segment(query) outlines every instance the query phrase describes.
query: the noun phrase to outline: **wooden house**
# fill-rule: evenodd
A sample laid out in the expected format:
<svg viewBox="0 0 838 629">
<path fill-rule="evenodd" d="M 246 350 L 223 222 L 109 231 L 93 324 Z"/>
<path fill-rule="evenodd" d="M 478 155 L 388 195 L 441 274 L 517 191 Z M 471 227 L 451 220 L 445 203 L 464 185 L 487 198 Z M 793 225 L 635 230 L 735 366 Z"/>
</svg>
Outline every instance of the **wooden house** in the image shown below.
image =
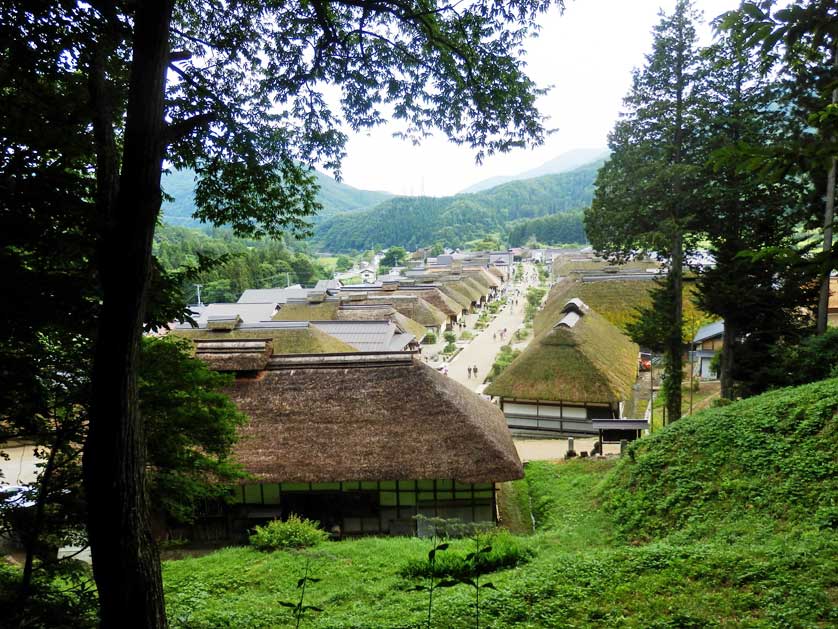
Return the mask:
<svg viewBox="0 0 838 629">
<path fill-rule="evenodd" d="M 722 348 L 724 332 L 724 321 L 720 320 L 701 327 L 697 332 L 692 341 L 693 349 L 690 359 L 694 366 L 694 375 L 702 379 L 712 380 L 718 377 L 712 366 L 713 359 Z"/>
<path fill-rule="evenodd" d="M 233 456 L 252 477 L 234 489 L 232 503 L 204 517 L 195 538 L 237 538 L 254 525 L 294 513 L 320 521 L 323 527 L 346 536 L 417 533 L 417 515 L 452 518 L 468 522 L 496 522 L 496 483 L 521 478 L 524 471 L 499 408 L 405 353 L 389 353 L 276 356 L 266 344 L 251 347 L 213 342 L 197 346 L 197 355 L 215 368 L 237 374 L 227 392 L 250 421 L 243 427 Z"/>
<path fill-rule="evenodd" d="M 486 388 L 485 393 L 497 398 L 511 430 L 533 436 L 588 435 L 599 433 L 592 420 L 604 419 L 615 420 L 623 418 L 624 403 L 630 399 L 637 375 L 638 363 L 638 347 L 618 329 L 578 299 L 572 299 L 566 303 L 559 314 L 560 318 L 554 325 L 535 337 L 528 347 Z M 623 435 L 617 425 L 609 429 L 605 439 L 637 437 L 639 429 L 634 424 Z"/>
</svg>

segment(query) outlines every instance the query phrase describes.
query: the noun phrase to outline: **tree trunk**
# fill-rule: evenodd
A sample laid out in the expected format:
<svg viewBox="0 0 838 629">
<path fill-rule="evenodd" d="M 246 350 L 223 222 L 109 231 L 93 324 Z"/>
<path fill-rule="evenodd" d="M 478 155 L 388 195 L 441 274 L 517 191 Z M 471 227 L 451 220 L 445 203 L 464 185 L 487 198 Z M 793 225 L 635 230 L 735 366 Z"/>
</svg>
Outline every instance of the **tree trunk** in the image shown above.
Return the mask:
<svg viewBox="0 0 838 629">
<path fill-rule="evenodd" d="M 667 336 L 667 374 L 666 398 L 667 414 L 671 423 L 681 417 L 682 399 L 683 364 L 683 305 L 682 301 L 683 281 L 683 236 L 679 227 L 676 227 L 673 239 L 671 266 L 669 274 L 669 280 L 671 288 L 672 306 L 672 318 Z"/>
<path fill-rule="evenodd" d="M 724 321 L 723 344 L 720 361 L 720 388 L 721 397 L 732 401 L 735 397 L 733 375 L 735 355 L 735 345 L 736 331 L 728 318 Z"/>
<path fill-rule="evenodd" d="M 134 21 L 133 54 L 124 136 L 122 170 L 114 206 L 108 209 L 97 263 L 103 294 L 93 372 L 93 403 L 84 460 L 85 489 L 88 502 L 88 530 L 100 605 L 102 627 L 165 628 L 166 624 L 159 555 L 151 534 L 145 475 L 145 443 L 138 409 L 136 371 L 151 261 L 152 237 L 161 202 L 160 181 L 163 156 L 164 94 L 172 0 L 151 0 L 139 3 Z"/>
</svg>

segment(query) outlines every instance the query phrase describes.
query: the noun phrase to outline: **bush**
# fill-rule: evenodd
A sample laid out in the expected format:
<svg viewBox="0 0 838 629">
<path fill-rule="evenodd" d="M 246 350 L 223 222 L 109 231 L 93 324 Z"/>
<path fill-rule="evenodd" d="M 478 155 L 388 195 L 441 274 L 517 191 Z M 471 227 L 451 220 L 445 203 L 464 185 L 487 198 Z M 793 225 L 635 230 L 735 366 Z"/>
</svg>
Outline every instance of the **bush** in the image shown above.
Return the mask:
<svg viewBox="0 0 838 629">
<path fill-rule="evenodd" d="M 522 328 L 517 330 L 514 334 L 514 338 L 519 341 L 523 341 L 529 336 L 529 332 L 526 328 Z"/>
<path fill-rule="evenodd" d="M 250 544 L 263 551 L 271 551 L 283 549 L 299 549 L 314 546 L 328 539 L 328 534 L 319 528 L 319 522 L 310 520 L 291 514 L 286 521 L 274 520 L 263 526 L 257 526 L 253 535 L 250 536 Z"/>
<path fill-rule="evenodd" d="M 457 337 L 456 338 L 456 333 L 452 331 L 446 331 L 443 336 L 445 340 L 447 343 L 452 344 L 456 341 Z"/>
<path fill-rule="evenodd" d="M 454 353 L 457 349 L 457 348 L 455 344 L 456 343 L 450 342 L 443 348 L 443 353 L 448 354 Z"/>
<path fill-rule="evenodd" d="M 432 332 L 427 332 L 424 338 L 424 342 L 427 344 L 434 344 L 437 342 L 438 338 L 436 334 Z"/>
<path fill-rule="evenodd" d="M 505 530 L 499 529 L 481 536 L 481 546 L 491 546 L 491 551 L 479 556 L 476 568 L 479 574 L 486 574 L 504 568 L 511 568 L 528 562 L 534 556 L 534 551 L 526 542 Z M 465 556 L 473 550 L 470 540 L 464 539 L 461 544 L 452 544 L 448 551 L 437 555 L 434 567 L 434 578 L 461 578 L 471 576 L 473 573 L 470 561 Z M 401 569 L 400 575 L 406 578 L 413 579 L 430 577 L 430 565 L 424 556 L 411 560 Z"/>
<path fill-rule="evenodd" d="M 460 336 L 460 340 L 467 341 L 471 340 L 473 339 L 473 335 L 471 332 L 467 331 L 463 331 Z"/>
</svg>

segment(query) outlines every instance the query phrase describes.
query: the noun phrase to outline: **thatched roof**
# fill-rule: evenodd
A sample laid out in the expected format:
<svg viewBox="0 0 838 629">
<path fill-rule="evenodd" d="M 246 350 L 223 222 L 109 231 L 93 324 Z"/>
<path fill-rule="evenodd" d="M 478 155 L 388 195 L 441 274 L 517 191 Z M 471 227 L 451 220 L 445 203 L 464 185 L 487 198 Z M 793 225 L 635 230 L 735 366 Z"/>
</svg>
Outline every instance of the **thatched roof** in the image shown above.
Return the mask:
<svg viewBox="0 0 838 629">
<path fill-rule="evenodd" d="M 299 354 L 355 352 L 355 348 L 304 322 L 300 323 L 269 322 L 250 325 L 244 324 L 232 331 L 217 331 L 204 328 L 176 328 L 172 333 L 192 340 L 221 341 L 233 340 L 238 341 L 271 339 L 274 354 Z"/>
<path fill-rule="evenodd" d="M 259 371 L 265 368 L 273 351 L 271 339 L 258 339 L 245 341 L 229 340 L 225 341 L 209 340 L 195 340 L 195 355 L 203 360 L 213 369 L 217 371 Z"/>
<path fill-rule="evenodd" d="M 466 271 L 470 277 L 490 288 L 498 288 L 503 284 L 496 276 L 491 273 L 484 267 L 480 267 L 473 270 L 470 269 Z"/>
<path fill-rule="evenodd" d="M 273 320 L 280 321 L 301 321 L 330 320 L 336 318 L 339 305 L 338 299 L 331 299 L 318 302 L 300 301 L 290 301 L 280 306 L 279 310 L 273 316 Z"/>
<path fill-rule="evenodd" d="M 439 287 L 442 292 L 454 301 L 460 305 L 461 309 L 469 309 L 474 300 L 465 292 L 453 282 L 439 284 Z"/>
<path fill-rule="evenodd" d="M 450 478 L 465 482 L 494 482 L 522 478 L 523 471 L 504 418 L 498 408 L 451 379 L 405 354 L 274 357 L 258 378 L 238 378 L 228 391 L 240 410 L 250 418 L 235 449 L 235 458 L 256 478 L 270 482 L 327 482 L 368 480 L 406 480 Z"/>
<path fill-rule="evenodd" d="M 478 281 L 476 277 L 470 276 L 463 276 L 462 282 L 471 288 L 478 296 L 478 300 L 482 297 L 487 296 L 490 292 L 489 284 Z"/>
<path fill-rule="evenodd" d="M 485 391 L 488 395 L 519 399 L 576 402 L 618 402 L 628 399 L 636 379 L 639 348 L 615 327 L 586 305 L 567 302 L 560 319 L 554 326 L 535 338 L 519 357 L 512 362 Z"/>
<path fill-rule="evenodd" d="M 399 294 L 410 295 L 414 295 L 425 301 L 446 315 L 446 319 L 451 316 L 458 316 L 462 313 L 463 307 L 460 303 L 450 297 L 437 286 L 422 287 L 404 288 L 400 289 Z"/>
<path fill-rule="evenodd" d="M 496 266 L 494 265 L 493 265 L 489 267 L 488 271 L 493 275 L 502 280 L 504 279 L 505 275 L 503 271 Z"/>
</svg>

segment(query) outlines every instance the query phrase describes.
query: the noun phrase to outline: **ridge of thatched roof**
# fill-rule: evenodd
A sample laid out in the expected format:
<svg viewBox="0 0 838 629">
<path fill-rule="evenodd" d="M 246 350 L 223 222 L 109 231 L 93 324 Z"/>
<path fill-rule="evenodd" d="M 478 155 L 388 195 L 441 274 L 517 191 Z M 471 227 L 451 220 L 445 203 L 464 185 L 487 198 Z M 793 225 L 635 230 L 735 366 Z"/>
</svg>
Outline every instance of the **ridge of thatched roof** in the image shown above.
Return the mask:
<svg viewBox="0 0 838 629">
<path fill-rule="evenodd" d="M 433 479 L 448 478 L 466 482 L 497 482 L 522 478 L 524 473 L 501 410 L 470 390 L 405 354 L 275 357 L 258 378 L 238 378 L 227 392 L 250 421 L 239 430 L 241 438 L 234 449 L 234 458 L 259 480 L 270 482 L 318 482 Z"/>
<path fill-rule="evenodd" d="M 290 301 L 285 304 L 280 306 L 279 310 L 272 316 L 273 320 L 280 321 L 299 321 L 330 320 L 336 317 L 339 304 L 338 299 L 330 299 L 317 302 L 310 302 Z"/>
<path fill-rule="evenodd" d="M 463 307 L 459 302 L 453 299 L 437 286 L 425 286 L 408 289 L 404 288 L 399 291 L 401 294 L 417 296 L 444 314 L 447 318 L 451 316 L 458 316 L 462 313 Z"/>
<path fill-rule="evenodd" d="M 266 322 L 250 326 L 244 325 L 232 331 L 216 331 L 203 328 L 180 328 L 173 330 L 172 334 L 196 341 L 221 341 L 230 340 L 241 341 L 270 339 L 274 354 L 303 354 L 357 352 L 355 348 L 304 322 L 294 322 L 289 325 L 282 325 L 282 322 Z"/>
<path fill-rule="evenodd" d="M 461 287 L 457 287 L 454 282 L 449 282 L 445 283 L 442 283 L 438 285 L 442 292 L 454 301 L 460 305 L 461 309 L 469 309 L 474 300 L 473 300 L 463 291 Z"/>
<path fill-rule="evenodd" d="M 554 326 L 534 339 L 521 355 L 512 362 L 486 389 L 486 394 L 507 398 L 575 402 L 618 402 L 628 399 L 636 379 L 638 346 L 633 343 L 614 326 L 586 305 L 567 302 L 563 311 L 563 316 Z"/>
<path fill-rule="evenodd" d="M 271 338 L 248 340 L 195 340 L 195 355 L 207 363 L 209 367 L 217 371 L 256 371 L 263 370 L 267 365 L 273 351 Z"/>
</svg>

